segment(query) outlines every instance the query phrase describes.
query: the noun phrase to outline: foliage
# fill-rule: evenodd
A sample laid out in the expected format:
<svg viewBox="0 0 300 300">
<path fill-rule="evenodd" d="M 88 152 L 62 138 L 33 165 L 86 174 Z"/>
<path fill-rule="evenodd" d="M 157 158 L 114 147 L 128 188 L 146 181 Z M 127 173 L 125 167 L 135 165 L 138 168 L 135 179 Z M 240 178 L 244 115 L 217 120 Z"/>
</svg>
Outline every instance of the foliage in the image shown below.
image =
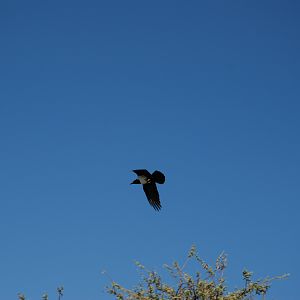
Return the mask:
<svg viewBox="0 0 300 300">
<path fill-rule="evenodd" d="M 223 253 L 218 257 L 213 267 L 208 264 L 198 256 L 195 246 L 190 249 L 187 259 L 181 267 L 178 262 L 174 262 L 171 266 L 163 265 L 175 283 L 173 284 L 166 283 L 158 273 L 153 271 L 148 270 L 138 262 L 135 263 L 141 271 L 143 275 L 141 283 L 135 289 L 128 289 L 113 281 L 112 280 L 111 286 L 107 288 L 108 293 L 112 295 L 117 300 L 253 300 L 257 298 L 265 299 L 273 280 L 286 278 L 288 275 L 273 277 L 267 277 L 263 279 L 253 280 L 253 273 L 243 269 L 242 278 L 245 283 L 244 287 L 231 291 L 228 290 L 227 283 L 224 276 L 224 272 L 227 266 L 227 256 Z M 193 276 L 186 271 L 188 264 L 194 261 L 200 270 Z M 63 295 L 64 289 L 62 286 L 57 288 L 57 299 L 60 300 Z M 18 293 L 18 300 L 26 300 L 24 294 Z M 44 294 L 41 300 L 48 300 L 48 295 Z"/>
<path fill-rule="evenodd" d="M 245 269 L 242 273 L 242 277 L 245 282 L 245 286 L 230 292 L 227 289 L 227 285 L 224 276 L 224 272 L 227 266 L 227 256 L 223 253 L 218 257 L 214 266 L 209 265 L 199 257 L 194 245 L 189 252 L 187 259 L 181 267 L 176 261 L 172 266 L 165 265 L 165 267 L 172 278 L 175 279 L 176 284 L 173 286 L 164 282 L 161 277 L 157 272 L 146 270 L 144 266 L 139 263 L 136 264 L 143 273 L 143 280 L 135 289 L 128 289 L 113 281 L 110 287 L 107 288 L 108 292 L 117 300 L 199 300 L 251 300 L 257 297 L 265 298 L 272 281 L 276 279 L 283 279 L 289 275 L 285 275 L 271 278 L 267 277 L 263 279 L 255 280 L 252 278 L 253 273 Z M 188 274 L 185 270 L 188 263 L 193 260 L 196 261 L 202 271 L 197 272 L 194 276 Z"/>
<path fill-rule="evenodd" d="M 61 300 L 62 295 L 63 297 L 64 288 L 65 287 L 61 286 L 57 288 L 57 292 L 58 300 Z M 20 293 L 18 293 L 18 299 L 21 300 L 25 300 L 27 299 L 24 294 Z M 48 300 L 49 298 L 48 299 L 48 294 L 46 293 L 44 294 L 43 294 L 41 299 L 44 300 Z"/>
</svg>

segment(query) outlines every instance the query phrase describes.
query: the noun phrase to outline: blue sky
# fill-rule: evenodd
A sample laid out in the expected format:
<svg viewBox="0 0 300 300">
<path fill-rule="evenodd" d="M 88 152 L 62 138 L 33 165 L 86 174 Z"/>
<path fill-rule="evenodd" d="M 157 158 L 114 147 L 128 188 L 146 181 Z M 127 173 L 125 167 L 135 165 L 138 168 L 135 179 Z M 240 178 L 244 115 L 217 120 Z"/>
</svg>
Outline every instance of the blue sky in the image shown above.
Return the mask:
<svg viewBox="0 0 300 300">
<path fill-rule="evenodd" d="M 139 280 L 133 260 L 139 260 L 150 268 L 161 270 L 162 264 L 183 259 L 192 244 L 196 244 L 203 259 L 212 263 L 223 249 L 229 256 L 228 280 L 233 288 L 243 284 L 239 276 L 244 267 L 254 271 L 256 277 L 291 273 L 290 280 L 274 283 L 268 299 L 296 300 L 296 286 L 299 282 L 299 176 L 300 42 L 300 4 L 296 1 L 258 1 L 8 1 L 0 2 L 0 135 L 0 173 L 1 299 L 15 299 L 18 292 L 24 292 L 31 300 L 36 299 L 46 290 L 54 300 L 54 291 L 59 284 L 65 285 L 65 299 L 109 299 L 103 291 L 109 280 L 100 273 L 104 269 L 118 282 L 131 286 Z M 158 214 L 149 206 L 141 188 L 128 185 L 135 177 L 131 170 L 136 168 L 159 169 L 167 175 L 166 184 L 159 187 L 163 209 Z"/>
</svg>

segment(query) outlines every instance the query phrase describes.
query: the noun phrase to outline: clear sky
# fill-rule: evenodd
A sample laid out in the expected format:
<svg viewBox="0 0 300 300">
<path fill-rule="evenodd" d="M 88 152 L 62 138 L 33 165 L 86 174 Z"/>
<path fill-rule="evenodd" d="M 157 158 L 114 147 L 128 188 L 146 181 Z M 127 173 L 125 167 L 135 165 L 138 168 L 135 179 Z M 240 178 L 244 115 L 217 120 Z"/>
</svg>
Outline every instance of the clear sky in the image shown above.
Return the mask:
<svg viewBox="0 0 300 300">
<path fill-rule="evenodd" d="M 202 258 L 211 263 L 223 249 L 229 256 L 228 277 L 233 288 L 242 285 L 241 274 L 244 267 L 254 271 L 257 278 L 291 272 L 290 280 L 274 283 L 269 299 L 295 300 L 298 295 L 299 273 L 300 119 L 300 1 L 273 0 L 221 1 L 5 1 L 0 2 L 0 175 L 1 299 L 15 299 L 18 292 L 24 292 L 31 300 L 36 299 L 46 290 L 53 298 L 56 287 L 62 283 L 65 287 L 65 299 L 109 299 L 103 291 L 109 280 L 100 273 L 104 269 L 118 282 L 131 286 L 139 280 L 133 261 L 138 260 L 159 271 L 164 263 L 183 259 L 191 245 L 195 242 Z M 140 186 L 128 185 L 136 177 L 130 170 L 138 168 L 163 171 L 167 178 L 165 185 L 159 186 L 163 209 L 158 213 L 149 206 Z"/>
</svg>

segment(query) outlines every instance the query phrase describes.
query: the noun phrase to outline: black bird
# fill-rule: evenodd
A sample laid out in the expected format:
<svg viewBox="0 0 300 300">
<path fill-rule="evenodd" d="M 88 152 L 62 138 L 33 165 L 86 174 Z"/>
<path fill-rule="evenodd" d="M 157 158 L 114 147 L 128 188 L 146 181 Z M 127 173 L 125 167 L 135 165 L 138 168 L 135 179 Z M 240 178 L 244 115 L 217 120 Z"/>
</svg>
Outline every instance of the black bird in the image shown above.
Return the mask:
<svg viewBox="0 0 300 300">
<path fill-rule="evenodd" d="M 136 179 L 130 184 L 141 184 L 143 185 L 143 189 L 150 204 L 155 210 L 159 210 L 161 209 L 161 205 L 158 191 L 156 185 L 156 183 L 163 184 L 165 181 L 165 177 L 163 173 L 159 171 L 155 171 L 151 174 L 145 169 L 141 169 L 137 170 L 133 170 L 133 171 L 138 177 L 138 179 Z"/>
</svg>

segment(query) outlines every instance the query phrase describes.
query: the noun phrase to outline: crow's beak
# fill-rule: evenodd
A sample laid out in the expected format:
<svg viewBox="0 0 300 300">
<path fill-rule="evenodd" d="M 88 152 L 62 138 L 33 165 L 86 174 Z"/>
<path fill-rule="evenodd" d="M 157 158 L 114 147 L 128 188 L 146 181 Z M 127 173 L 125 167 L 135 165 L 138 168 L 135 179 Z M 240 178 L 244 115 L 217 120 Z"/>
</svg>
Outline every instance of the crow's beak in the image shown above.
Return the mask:
<svg viewBox="0 0 300 300">
<path fill-rule="evenodd" d="M 140 181 L 137 179 L 134 180 L 134 181 L 129 184 L 140 184 Z"/>
</svg>

